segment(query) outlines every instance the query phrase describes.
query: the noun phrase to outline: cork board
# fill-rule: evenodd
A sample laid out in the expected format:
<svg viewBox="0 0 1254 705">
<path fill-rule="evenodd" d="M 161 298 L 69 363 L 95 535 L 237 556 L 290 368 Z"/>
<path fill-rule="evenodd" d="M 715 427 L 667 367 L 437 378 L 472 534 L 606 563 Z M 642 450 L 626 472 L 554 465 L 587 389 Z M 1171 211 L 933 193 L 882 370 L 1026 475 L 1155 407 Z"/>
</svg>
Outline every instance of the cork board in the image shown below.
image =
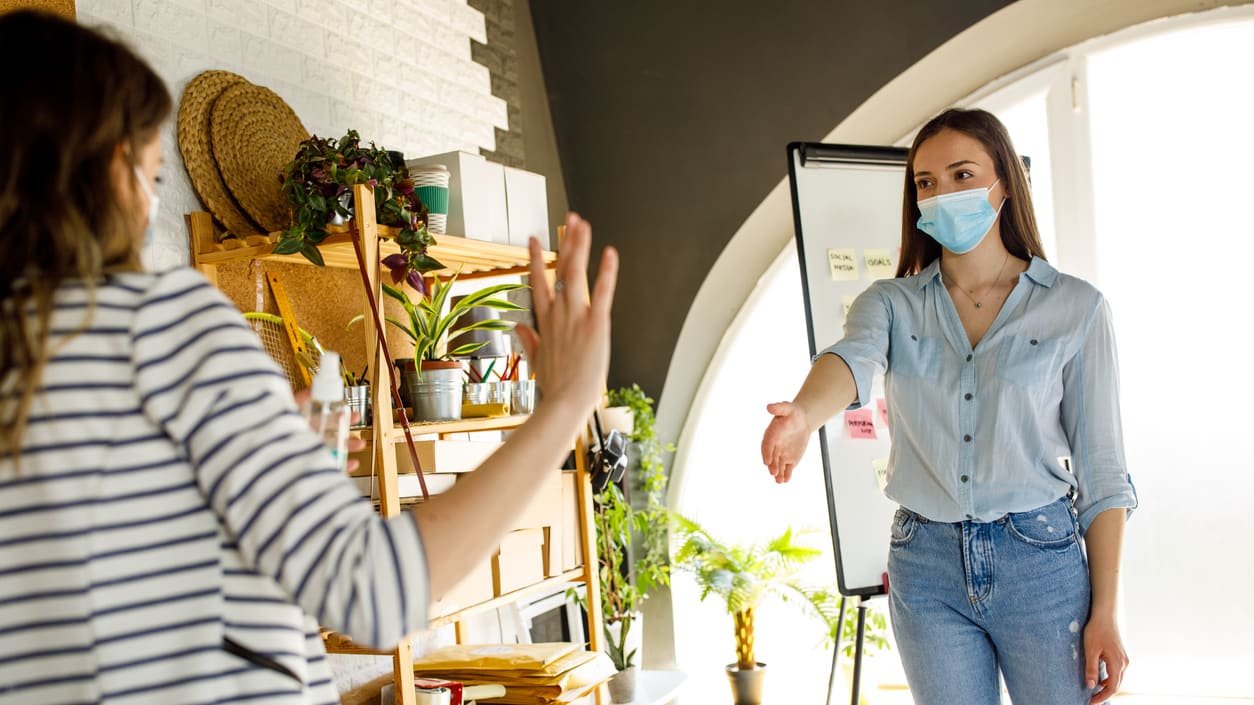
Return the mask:
<svg viewBox="0 0 1254 705">
<path fill-rule="evenodd" d="M 370 325 L 368 318 L 346 330 L 349 320 L 369 310 L 360 274 L 354 270 L 255 260 L 219 265 L 218 270 L 218 286 L 242 312 L 255 311 L 278 312 L 266 279 L 266 272 L 275 272 L 282 278 L 297 324 L 315 337 L 325 349 L 340 353 L 346 366 L 355 374 L 360 374 L 367 362 L 364 326 Z M 387 335 L 390 359 L 412 357 L 413 349 L 401 332 L 388 325 Z M 403 319 L 404 313 L 398 303 L 384 297 L 385 315 Z"/>
<path fill-rule="evenodd" d="M 0 14 L 21 9 L 37 9 L 50 12 L 72 20 L 76 19 L 76 8 L 74 0 L 0 0 Z"/>
</svg>

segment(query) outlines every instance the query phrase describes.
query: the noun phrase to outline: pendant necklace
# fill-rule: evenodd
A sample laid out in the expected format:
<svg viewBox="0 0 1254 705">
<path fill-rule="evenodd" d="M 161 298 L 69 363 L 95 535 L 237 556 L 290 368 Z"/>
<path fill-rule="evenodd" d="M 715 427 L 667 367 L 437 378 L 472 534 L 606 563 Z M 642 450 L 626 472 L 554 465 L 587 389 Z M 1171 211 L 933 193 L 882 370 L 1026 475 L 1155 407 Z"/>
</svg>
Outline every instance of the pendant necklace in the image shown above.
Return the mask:
<svg viewBox="0 0 1254 705">
<path fill-rule="evenodd" d="M 1007 254 L 1000 269 L 993 283 L 988 286 L 980 300 L 976 300 L 973 296 L 971 292 L 969 292 L 950 276 L 950 280 L 959 288 L 974 305 L 976 309 L 981 309 L 983 301 L 996 285 L 999 283 L 1010 255 L 1008 250 Z"/>
</svg>

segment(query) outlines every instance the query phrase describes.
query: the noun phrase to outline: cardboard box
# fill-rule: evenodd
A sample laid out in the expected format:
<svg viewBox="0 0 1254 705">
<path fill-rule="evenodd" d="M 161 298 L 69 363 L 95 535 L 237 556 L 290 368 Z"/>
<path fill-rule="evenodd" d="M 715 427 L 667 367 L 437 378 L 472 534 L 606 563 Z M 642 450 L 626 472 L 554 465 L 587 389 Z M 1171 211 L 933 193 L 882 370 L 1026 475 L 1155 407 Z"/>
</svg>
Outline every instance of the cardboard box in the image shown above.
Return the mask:
<svg viewBox="0 0 1254 705">
<path fill-rule="evenodd" d="M 551 249 L 548 212 L 546 181 L 543 175 L 511 167 L 504 167 L 509 244 L 526 247 L 530 237 L 536 237 L 546 249 Z"/>
<path fill-rule="evenodd" d="M 494 578 L 493 561 L 486 558 L 443 596 L 433 601 L 430 611 L 430 618 L 435 618 L 494 598 Z"/>
<path fill-rule="evenodd" d="M 561 568 L 563 572 L 576 569 L 583 565 L 583 547 L 580 539 L 578 497 L 576 485 L 578 473 L 573 471 L 561 472 L 561 509 L 562 513 L 560 545 L 561 549 Z"/>
<path fill-rule="evenodd" d="M 548 577 L 562 573 L 561 547 L 564 533 L 563 522 L 564 509 L 562 491 L 562 472 L 555 468 L 545 476 L 536 496 L 524 509 L 512 526 L 511 529 L 542 529 L 544 533 L 543 547 L 544 573 Z"/>
<path fill-rule="evenodd" d="M 496 595 L 500 596 L 544 580 L 543 549 L 544 531 L 540 528 L 513 530 L 505 536 L 496 555 L 492 558 L 492 574 L 493 588 Z"/>
<path fill-rule="evenodd" d="M 463 473 L 475 470 L 504 443 L 500 442 L 482 441 L 436 440 L 415 440 L 415 449 L 424 473 Z M 396 445 L 397 465 L 398 473 L 411 473 L 415 472 L 407 446 L 402 435 Z"/>
<path fill-rule="evenodd" d="M 504 172 L 502 165 L 490 162 L 480 155 L 461 151 L 432 155 L 405 160 L 409 169 L 434 164 L 443 164 L 450 173 L 449 209 L 446 230 L 448 234 L 507 244 L 509 240 Z"/>
</svg>

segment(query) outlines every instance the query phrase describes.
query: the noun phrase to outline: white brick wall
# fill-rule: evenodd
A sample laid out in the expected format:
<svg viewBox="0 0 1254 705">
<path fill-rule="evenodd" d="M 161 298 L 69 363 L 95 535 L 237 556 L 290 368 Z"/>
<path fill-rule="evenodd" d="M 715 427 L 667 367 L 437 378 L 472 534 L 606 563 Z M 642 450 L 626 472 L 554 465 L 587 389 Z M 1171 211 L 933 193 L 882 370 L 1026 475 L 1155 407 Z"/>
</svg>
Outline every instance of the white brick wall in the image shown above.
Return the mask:
<svg viewBox="0 0 1254 705">
<path fill-rule="evenodd" d="M 495 128 L 507 129 L 506 104 L 491 94 L 488 69 L 471 61 L 471 40 L 486 42 L 484 15 L 461 0 L 77 0 L 78 17 L 83 24 L 107 29 L 139 51 L 165 80 L 177 103 L 187 82 L 203 70 L 228 69 L 275 91 L 289 103 L 311 133 L 337 137 L 353 127 L 366 139 L 413 156 L 462 149 L 473 152 L 495 149 Z M 166 160 L 157 240 L 144 256 L 150 268 L 167 268 L 189 262 L 184 213 L 202 208 L 192 189 L 177 147 L 173 120 L 163 136 Z"/>
<path fill-rule="evenodd" d="M 77 0 L 79 22 L 106 30 L 130 44 L 155 67 L 177 102 L 187 81 L 206 69 L 226 69 L 273 90 L 285 99 L 312 134 L 340 137 L 347 128 L 357 129 L 363 138 L 412 157 L 460 149 L 475 152 L 495 149 L 495 127 L 507 128 L 505 102 L 491 95 L 488 69 L 471 62 L 470 40 L 487 41 L 483 15 L 460 0 Z M 173 119 L 162 135 L 165 158 L 157 239 L 144 254 L 149 268 L 164 269 L 190 261 L 183 214 L 203 208 L 193 192 L 177 146 Z M 391 668 L 389 658 L 331 656 L 331 663 L 341 690 L 362 683 Z M 452 640 L 451 627 L 420 637 L 414 644 L 419 653 Z"/>
</svg>

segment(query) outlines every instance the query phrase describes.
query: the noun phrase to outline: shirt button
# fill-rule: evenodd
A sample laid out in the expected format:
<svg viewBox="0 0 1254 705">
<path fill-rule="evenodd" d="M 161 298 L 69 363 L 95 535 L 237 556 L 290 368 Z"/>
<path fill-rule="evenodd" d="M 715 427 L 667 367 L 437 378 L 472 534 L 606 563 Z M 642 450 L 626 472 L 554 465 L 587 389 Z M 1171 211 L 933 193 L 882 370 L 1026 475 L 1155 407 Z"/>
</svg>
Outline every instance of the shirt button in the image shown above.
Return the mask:
<svg viewBox="0 0 1254 705">
<path fill-rule="evenodd" d="M 971 442 L 972 438 L 970 434 L 965 434 L 962 439 L 966 442 Z"/>
<path fill-rule="evenodd" d="M 1030 342 L 1030 344 L 1034 346 L 1038 344 L 1038 340 L 1036 339 L 1031 339 Z"/>
<path fill-rule="evenodd" d="M 974 518 L 972 514 L 965 514 L 966 518 L 969 520 Z"/>
<path fill-rule="evenodd" d="M 969 476 L 965 475 L 962 475 L 960 479 L 962 483 L 967 483 L 969 480 Z"/>
<path fill-rule="evenodd" d="M 965 359 L 966 359 L 968 362 L 972 360 L 973 356 L 972 354 L 968 354 Z"/>
<path fill-rule="evenodd" d="M 965 401 L 966 400 L 971 400 L 974 396 L 970 393 L 966 393 L 964 396 Z"/>
</svg>

